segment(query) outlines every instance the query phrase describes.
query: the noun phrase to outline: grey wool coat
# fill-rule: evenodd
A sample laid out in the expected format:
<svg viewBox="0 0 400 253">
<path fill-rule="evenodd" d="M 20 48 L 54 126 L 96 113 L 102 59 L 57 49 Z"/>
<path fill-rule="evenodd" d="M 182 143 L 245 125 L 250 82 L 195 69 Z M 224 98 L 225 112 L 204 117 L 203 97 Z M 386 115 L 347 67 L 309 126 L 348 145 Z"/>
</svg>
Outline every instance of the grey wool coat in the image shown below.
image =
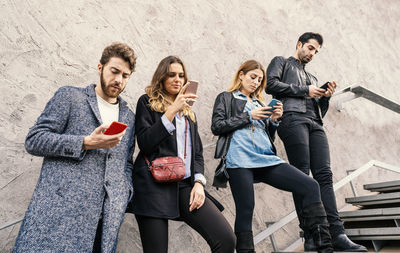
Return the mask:
<svg viewBox="0 0 400 253">
<path fill-rule="evenodd" d="M 126 132 L 122 139 L 120 144 L 110 149 L 97 149 L 82 151 L 83 139 L 102 123 L 98 107 L 94 83 L 84 88 L 80 88 L 68 86 L 60 88 L 49 102 L 35 124 L 29 131 L 25 143 L 26 150 L 33 155 L 44 157 L 39 179 L 19 232 L 13 252 L 92 252 L 97 227 L 100 216 L 103 212 L 103 223 L 102 252 L 115 252 L 118 234 L 123 219 L 127 204 L 133 194 L 132 181 L 132 158 L 134 150 L 134 127 L 135 115 L 128 107 L 126 102 L 119 97 L 119 121 L 128 125 Z"/>
</svg>

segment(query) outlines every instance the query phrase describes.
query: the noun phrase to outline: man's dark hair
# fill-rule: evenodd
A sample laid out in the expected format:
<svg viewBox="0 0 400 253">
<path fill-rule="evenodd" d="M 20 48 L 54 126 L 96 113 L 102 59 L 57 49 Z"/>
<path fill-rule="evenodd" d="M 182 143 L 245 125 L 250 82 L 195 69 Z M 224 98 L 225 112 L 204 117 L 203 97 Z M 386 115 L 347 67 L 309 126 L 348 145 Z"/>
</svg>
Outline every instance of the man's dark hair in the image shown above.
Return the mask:
<svg viewBox="0 0 400 253">
<path fill-rule="evenodd" d="M 100 61 L 101 64 L 104 65 L 113 57 L 118 57 L 129 63 L 129 65 L 131 72 L 135 72 L 134 71 L 136 64 L 136 56 L 134 50 L 130 47 L 127 44 L 118 42 L 115 42 L 110 45 L 106 47 L 103 51 Z"/>
<path fill-rule="evenodd" d="M 315 39 L 319 44 L 321 48 L 323 43 L 323 38 L 319 33 L 307 32 L 306 32 L 299 37 L 298 42 L 301 42 L 304 46 L 304 43 L 306 43 L 311 39 Z"/>
</svg>

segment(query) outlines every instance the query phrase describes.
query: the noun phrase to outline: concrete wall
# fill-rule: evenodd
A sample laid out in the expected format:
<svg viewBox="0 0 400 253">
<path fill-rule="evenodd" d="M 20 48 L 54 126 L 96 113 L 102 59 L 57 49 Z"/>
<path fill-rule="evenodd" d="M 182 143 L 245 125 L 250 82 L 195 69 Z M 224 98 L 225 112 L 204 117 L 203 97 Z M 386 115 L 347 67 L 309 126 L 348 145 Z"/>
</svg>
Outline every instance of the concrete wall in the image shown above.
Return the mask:
<svg viewBox="0 0 400 253">
<path fill-rule="evenodd" d="M 214 97 L 227 87 L 235 71 L 242 62 L 253 57 L 267 65 L 275 55 L 289 56 L 294 52 L 297 36 L 306 31 L 317 31 L 324 35 L 325 41 L 323 48 L 308 68 L 322 83 L 328 80 L 337 80 L 340 89 L 353 84 L 361 84 L 395 101 L 400 102 L 400 93 L 398 85 L 400 75 L 399 60 L 400 38 L 398 34 L 398 19 L 400 15 L 400 2 L 396 0 L 335 1 L 309 0 L 274 1 L 270 0 L 228 1 L 193 0 L 187 1 L 78 1 L 4 1 L 0 1 L 0 184 L 0 225 L 23 216 L 38 178 L 42 159 L 27 154 L 23 146 L 24 138 L 49 99 L 60 86 L 67 85 L 85 86 L 98 80 L 96 68 L 102 49 L 113 41 L 122 41 L 131 45 L 138 54 L 137 67 L 123 95 L 134 110 L 138 98 L 148 83 L 159 61 L 167 55 L 173 54 L 181 56 L 187 65 L 189 76 L 200 81 L 199 98 L 194 107 L 198 116 L 203 144 L 213 143 L 216 139 L 210 132 L 210 118 Z M 400 124 L 400 116 L 361 98 L 346 105 L 342 113 L 331 108 L 325 119 L 325 127 L 330 143 L 335 182 L 346 176 L 346 169 L 356 168 L 373 159 L 400 166 L 400 136 L 398 128 Z M 293 210 L 291 195 L 274 189 L 268 185 L 256 184 L 256 203 L 253 226 L 256 234 L 265 229 L 265 221 L 276 221 Z M 184 223 L 170 222 L 170 252 L 209 252 L 206 242 Z M 141 252 L 141 245 L 134 215 L 127 215 L 120 233 L 118 252 Z M 216 191 L 207 185 L 208 190 L 227 207 L 224 214 L 232 225 L 234 220 L 234 205 L 229 189 Z M 360 191 L 362 183 L 396 179 L 400 176 L 378 168 L 360 177 L 356 184 Z M 17 225 L 0 231 L 0 252 L 10 252 L 19 229 Z M 282 249 L 295 239 L 298 232 L 297 223 L 293 222 L 277 233 L 276 237 Z M 214 146 L 205 150 L 206 175 L 209 180 L 217 162 L 213 160 Z M 338 205 L 343 207 L 343 197 L 351 195 L 350 187 L 346 186 L 337 193 Z M 268 239 L 257 246 L 257 252 L 270 252 L 272 248 Z M 287 158 L 279 138 L 276 142 L 281 156 Z"/>
</svg>

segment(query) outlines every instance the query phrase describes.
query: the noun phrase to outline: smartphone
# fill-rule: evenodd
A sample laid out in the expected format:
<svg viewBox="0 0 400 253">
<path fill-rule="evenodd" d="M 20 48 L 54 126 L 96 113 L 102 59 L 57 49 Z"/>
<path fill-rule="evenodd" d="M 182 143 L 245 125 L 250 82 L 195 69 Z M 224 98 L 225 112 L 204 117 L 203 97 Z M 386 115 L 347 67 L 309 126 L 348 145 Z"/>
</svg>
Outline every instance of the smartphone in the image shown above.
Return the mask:
<svg viewBox="0 0 400 253">
<path fill-rule="evenodd" d="M 276 99 L 272 99 L 268 105 L 268 106 L 273 107 L 270 109 L 268 109 L 266 110 L 271 112 L 276 108 L 273 108 L 276 104 L 277 106 L 277 103 L 281 103 L 281 101 Z"/>
<path fill-rule="evenodd" d="M 321 88 L 327 90 L 328 88 L 328 86 L 329 82 L 327 82 L 320 87 Z"/>
<path fill-rule="evenodd" d="M 198 81 L 190 80 L 187 87 L 185 91 L 185 94 L 191 94 L 196 95 L 198 87 Z M 194 101 L 190 101 L 187 103 L 191 106 L 193 105 Z"/>
<path fill-rule="evenodd" d="M 120 133 L 126 129 L 127 127 L 127 125 L 126 124 L 115 121 L 113 122 L 112 122 L 109 128 L 104 131 L 104 134 L 107 135 L 114 135 Z"/>
</svg>

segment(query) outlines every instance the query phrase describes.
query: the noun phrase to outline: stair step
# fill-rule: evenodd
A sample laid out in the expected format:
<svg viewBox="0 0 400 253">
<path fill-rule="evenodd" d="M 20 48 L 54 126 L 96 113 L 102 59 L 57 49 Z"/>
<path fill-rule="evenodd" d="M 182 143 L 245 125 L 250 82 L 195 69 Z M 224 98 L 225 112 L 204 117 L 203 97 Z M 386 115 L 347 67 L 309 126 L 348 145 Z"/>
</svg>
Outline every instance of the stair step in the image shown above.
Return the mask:
<svg viewBox="0 0 400 253">
<path fill-rule="evenodd" d="M 400 180 L 394 180 L 396 181 L 391 181 L 379 183 L 368 184 L 364 185 L 364 189 L 367 190 L 374 192 L 381 192 L 396 191 L 400 191 Z"/>
<path fill-rule="evenodd" d="M 400 240 L 400 228 L 398 227 L 386 227 L 384 228 L 366 228 L 350 229 L 346 229 L 345 231 L 348 237 L 352 240 L 357 240 L 355 241 L 364 240 Z"/>
<path fill-rule="evenodd" d="M 400 203 L 400 192 L 394 192 L 392 193 L 384 193 L 376 195 L 364 196 L 356 197 L 346 198 L 346 203 L 349 203 L 355 205 L 367 206 L 368 205 L 374 205 L 385 204 Z"/>
<path fill-rule="evenodd" d="M 342 220 L 346 222 L 347 221 L 362 221 L 383 220 L 400 219 L 400 207 L 396 207 L 392 208 L 386 208 L 370 209 L 351 211 L 347 211 L 341 212 L 339 213 Z"/>
</svg>

